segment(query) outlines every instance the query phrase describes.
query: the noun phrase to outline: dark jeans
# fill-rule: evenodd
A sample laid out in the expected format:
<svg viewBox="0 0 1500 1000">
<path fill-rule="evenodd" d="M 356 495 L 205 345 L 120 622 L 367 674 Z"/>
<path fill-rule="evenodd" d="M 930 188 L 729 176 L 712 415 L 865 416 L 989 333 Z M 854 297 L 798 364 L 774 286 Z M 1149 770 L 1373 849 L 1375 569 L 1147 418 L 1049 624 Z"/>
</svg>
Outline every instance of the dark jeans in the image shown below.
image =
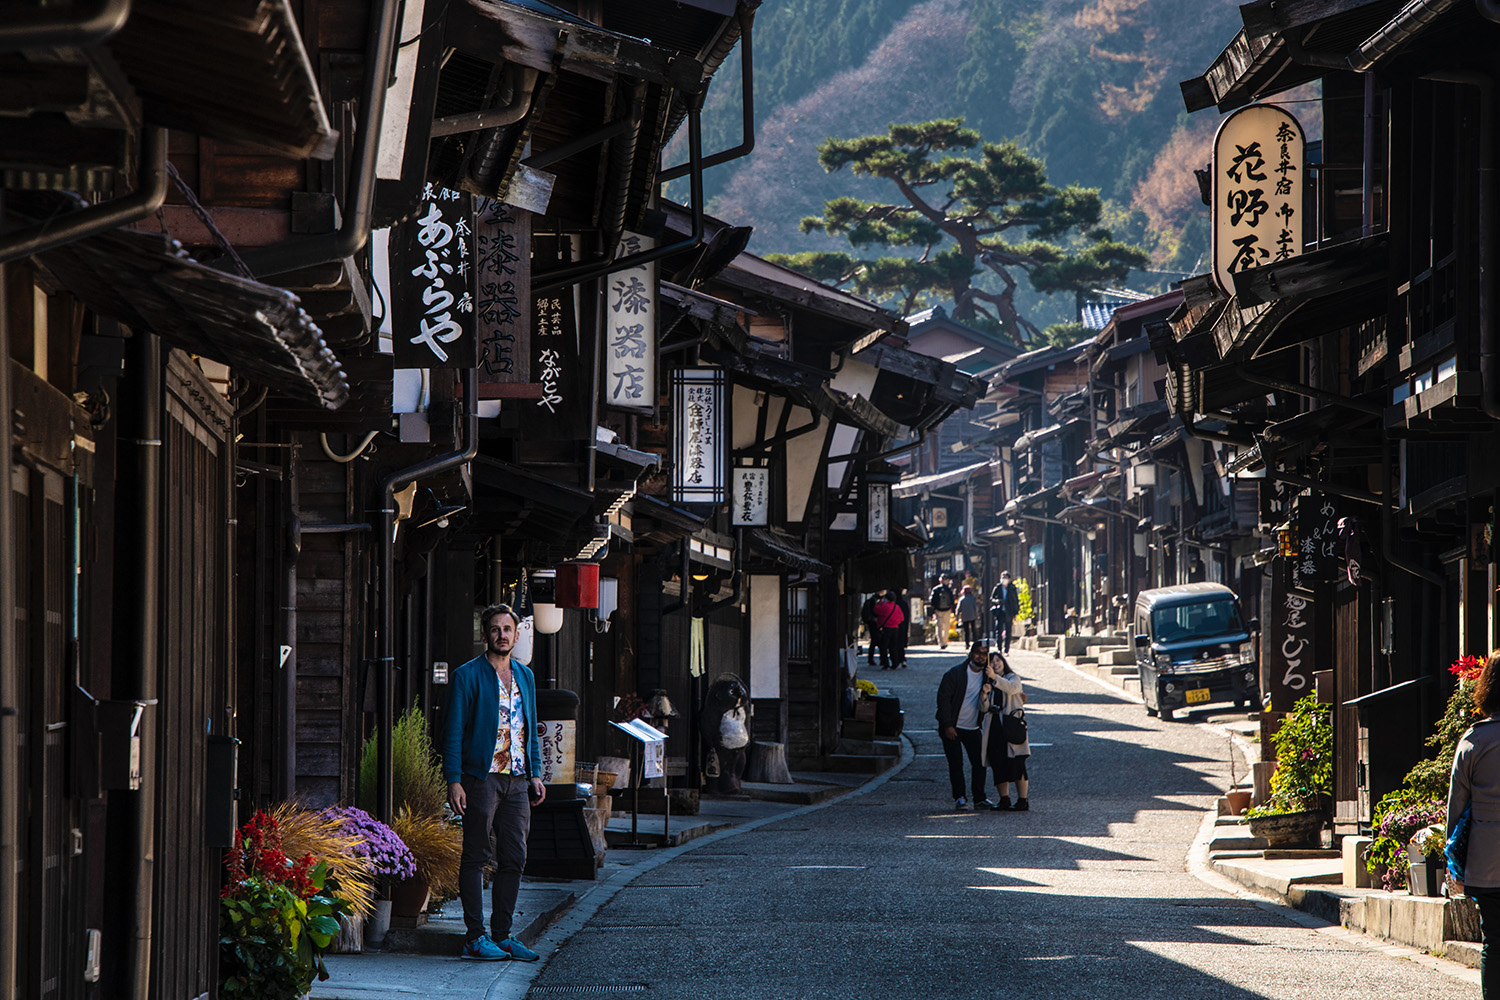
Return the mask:
<svg viewBox="0 0 1500 1000">
<path fill-rule="evenodd" d="M 956 799 L 964 797 L 964 755 L 968 757 L 971 773 L 970 790 L 970 804 L 975 806 L 986 799 L 986 767 L 981 757 L 982 741 L 982 730 L 958 728 L 957 739 L 951 740 L 943 738 L 942 742 L 948 765 L 952 795 Z"/>
<path fill-rule="evenodd" d="M 979 638 L 979 624 L 977 620 L 970 619 L 961 621 L 962 633 L 966 644 L 970 646 Z"/>
<path fill-rule="evenodd" d="M 1465 893 L 1477 901 L 1479 912 L 1482 944 L 1480 968 L 1482 995 L 1487 1000 L 1500 1000 L 1500 956 L 1492 953 L 1492 945 L 1500 936 L 1500 888 L 1466 887 Z"/>
<path fill-rule="evenodd" d="M 459 888 L 467 931 L 467 940 L 471 941 L 486 933 L 483 906 L 483 870 L 493 859 L 496 863 L 492 881 L 490 934 L 498 943 L 509 937 L 521 877 L 526 861 L 526 850 L 531 814 L 528 779 L 512 775 L 490 774 L 480 780 L 464 774 L 462 784 L 467 798 L 463 826 L 463 846 L 459 877 Z"/>
<path fill-rule="evenodd" d="M 1014 619 L 1001 612 L 996 615 L 995 640 L 998 647 L 1003 654 L 1007 654 L 1013 637 Z"/>
<path fill-rule="evenodd" d="M 881 627 L 876 629 L 875 645 L 879 652 L 881 670 L 892 667 L 892 657 L 897 657 L 896 661 L 898 664 L 901 653 L 897 645 L 897 627 Z"/>
</svg>

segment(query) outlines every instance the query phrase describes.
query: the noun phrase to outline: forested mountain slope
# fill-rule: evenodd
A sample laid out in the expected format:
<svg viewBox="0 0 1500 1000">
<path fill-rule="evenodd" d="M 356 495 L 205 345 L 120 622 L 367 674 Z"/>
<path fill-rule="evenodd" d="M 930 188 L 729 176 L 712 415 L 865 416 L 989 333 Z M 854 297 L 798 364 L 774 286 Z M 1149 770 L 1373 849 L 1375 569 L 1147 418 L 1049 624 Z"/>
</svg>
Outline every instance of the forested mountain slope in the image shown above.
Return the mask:
<svg viewBox="0 0 1500 1000">
<path fill-rule="evenodd" d="M 890 193 L 844 172 L 828 175 L 818 166 L 816 146 L 825 139 L 883 132 L 891 123 L 962 115 L 990 141 L 1013 137 L 1046 161 L 1051 181 L 1098 187 L 1111 204 L 1111 226 L 1147 247 L 1161 270 L 1201 270 L 1208 226 L 1191 170 L 1205 162 L 1217 117 L 1205 112 L 1190 118 L 1183 112 L 1178 82 L 1202 72 L 1239 26 L 1237 0 L 766 0 L 756 17 L 754 42 L 758 144 L 753 156 L 709 172 L 710 207 L 721 217 L 756 227 L 751 249 L 761 253 L 831 248 L 830 237 L 798 232 L 799 218 L 820 213 L 824 200 L 839 194 L 886 198 Z M 717 73 L 704 125 L 710 151 L 739 141 L 739 69 L 737 61 Z M 1142 287 L 1170 276 L 1142 275 Z"/>
</svg>

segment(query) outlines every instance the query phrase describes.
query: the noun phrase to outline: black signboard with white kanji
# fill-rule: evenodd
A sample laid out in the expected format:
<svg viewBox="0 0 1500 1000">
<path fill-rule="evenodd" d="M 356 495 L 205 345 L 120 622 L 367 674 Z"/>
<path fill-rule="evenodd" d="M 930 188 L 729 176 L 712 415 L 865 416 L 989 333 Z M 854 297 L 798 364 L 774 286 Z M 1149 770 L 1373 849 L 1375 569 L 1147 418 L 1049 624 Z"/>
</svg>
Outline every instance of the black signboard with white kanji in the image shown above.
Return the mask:
<svg viewBox="0 0 1500 1000">
<path fill-rule="evenodd" d="M 520 430 L 526 438 L 547 440 L 574 439 L 583 436 L 591 408 L 589 366 L 580 351 L 573 288 L 563 287 L 531 297 L 530 310 L 531 329 L 530 370 L 531 381 L 540 385 L 540 397 L 517 400 Z M 534 239 L 534 262 L 541 266 L 554 266 L 568 262 L 566 238 L 539 236 Z"/>
<path fill-rule="evenodd" d="M 1312 591 L 1317 584 L 1331 581 L 1340 569 L 1339 560 L 1341 553 L 1338 528 L 1339 513 L 1332 499 L 1326 496 L 1303 496 L 1296 501 L 1293 516 L 1297 529 L 1297 556 L 1290 559 L 1289 581 L 1294 588 Z"/>
<path fill-rule="evenodd" d="M 473 290 L 474 218 L 472 195 L 428 186 L 417 214 L 392 229 L 390 240 L 391 315 L 394 363 L 397 368 L 474 368 L 478 359 Z"/>
</svg>

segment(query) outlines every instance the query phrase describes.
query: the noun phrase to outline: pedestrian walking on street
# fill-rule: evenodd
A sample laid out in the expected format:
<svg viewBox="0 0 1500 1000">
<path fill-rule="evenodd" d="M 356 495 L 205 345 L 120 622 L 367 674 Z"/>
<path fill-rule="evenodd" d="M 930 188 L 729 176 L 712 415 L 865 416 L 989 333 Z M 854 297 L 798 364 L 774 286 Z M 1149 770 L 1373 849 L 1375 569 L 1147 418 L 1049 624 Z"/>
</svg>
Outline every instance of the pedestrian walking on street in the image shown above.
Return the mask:
<svg viewBox="0 0 1500 1000">
<path fill-rule="evenodd" d="M 875 643 L 879 650 L 881 670 L 893 669 L 891 659 L 896 636 L 896 629 L 905 623 L 905 615 L 890 590 L 885 590 L 880 596 L 873 608 Z"/>
<path fill-rule="evenodd" d="M 968 758 L 971 772 L 969 788 L 976 809 L 995 806 L 985 798 L 986 770 L 982 753 L 983 723 L 980 703 L 988 657 L 987 645 L 983 642 L 973 642 L 968 658 L 946 672 L 940 682 L 937 695 L 937 724 L 947 762 L 955 808 L 961 810 L 968 807 L 964 782 L 964 756 Z"/>
<path fill-rule="evenodd" d="M 1010 648 L 1015 619 L 1019 614 L 1019 595 L 1016 587 L 1012 584 L 1009 572 L 1004 570 L 1000 575 L 999 582 L 992 591 L 990 597 L 991 611 L 994 618 L 995 641 L 1001 654 L 1008 655 Z"/>
<path fill-rule="evenodd" d="M 536 712 L 535 680 L 531 669 L 511 657 L 520 618 L 508 605 L 487 607 L 480 617 L 487 650 L 454 671 L 442 748 L 443 767 L 451 807 L 463 820 L 463 843 L 458 885 L 468 934 L 462 959 L 536 961 L 540 956 L 510 935 L 526 851 L 532 808 L 545 800 L 545 787 L 536 769 L 541 760 Z M 486 934 L 483 906 L 483 870 L 493 862 L 490 926 Z"/>
<path fill-rule="evenodd" d="M 1480 971 L 1482 994 L 1487 1000 L 1500 1000 L 1500 956 L 1492 952 L 1492 943 L 1500 938 L 1500 833 L 1500 755 L 1500 675 L 1500 649 L 1490 654 L 1474 686 L 1474 707 L 1483 718 L 1460 738 L 1452 767 L 1447 807 L 1447 831 L 1450 836 L 1467 808 L 1470 814 L 1468 843 L 1461 890 L 1478 904 L 1482 942 Z"/>
<path fill-rule="evenodd" d="M 1027 768 L 1030 752 L 1029 736 L 1024 733 L 1020 742 L 1010 742 L 1006 733 L 1005 717 L 1024 719 L 1023 707 L 1026 701 L 1021 680 L 1003 654 L 991 653 L 986 671 L 986 693 L 990 704 L 983 726 L 982 755 L 992 769 L 999 799 L 992 807 L 997 810 L 1029 810 L 1029 777 Z M 1017 799 L 1013 807 L 1010 798 L 1010 783 L 1016 784 Z"/>
<path fill-rule="evenodd" d="M 902 613 L 903 621 L 893 629 L 891 652 L 893 669 L 905 668 L 907 664 L 906 650 L 910 640 L 910 630 L 912 623 L 911 600 L 905 588 L 896 590 L 895 599 Z"/>
<path fill-rule="evenodd" d="M 938 644 L 940 649 L 947 649 L 953 618 L 953 611 L 955 604 L 955 597 L 951 588 L 943 577 L 939 576 L 934 579 L 934 584 L 928 598 L 928 607 L 935 617 Z"/>
<path fill-rule="evenodd" d="M 860 619 L 865 628 L 869 638 L 869 643 L 867 647 L 867 667 L 874 667 L 878 639 L 878 631 L 875 619 L 874 608 L 878 600 L 878 594 L 870 594 L 861 606 Z"/>
<path fill-rule="evenodd" d="M 971 586 L 965 584 L 957 603 L 957 611 L 965 643 L 974 644 L 978 638 L 978 601 Z"/>
</svg>

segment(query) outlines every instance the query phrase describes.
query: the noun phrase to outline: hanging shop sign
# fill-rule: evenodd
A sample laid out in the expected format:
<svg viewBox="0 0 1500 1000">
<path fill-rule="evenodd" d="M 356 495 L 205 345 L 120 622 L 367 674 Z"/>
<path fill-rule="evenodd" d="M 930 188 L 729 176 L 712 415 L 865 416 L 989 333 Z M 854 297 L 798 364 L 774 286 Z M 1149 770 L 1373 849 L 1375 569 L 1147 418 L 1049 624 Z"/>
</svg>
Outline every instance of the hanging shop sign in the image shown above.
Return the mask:
<svg viewBox="0 0 1500 1000">
<path fill-rule="evenodd" d="M 656 313 L 657 297 L 656 264 L 652 262 L 609 274 L 606 283 L 606 322 L 604 403 L 608 406 L 650 411 L 656 404 Z M 654 240 L 626 233 L 621 241 L 617 256 L 631 255 L 654 248 Z"/>
<path fill-rule="evenodd" d="M 889 541 L 889 513 L 891 489 L 889 483 L 874 482 L 866 484 L 866 527 L 867 541 L 883 543 Z"/>
<path fill-rule="evenodd" d="M 585 434 L 589 410 L 587 364 L 580 355 L 573 291 L 568 287 L 530 296 L 530 378 L 540 389 L 535 396 L 521 400 L 518 408 L 518 430 L 524 438 L 539 440 L 574 439 Z M 533 242 L 535 260 L 551 263 L 571 261 L 567 237 L 537 236 Z"/>
<path fill-rule="evenodd" d="M 1326 496 L 1304 496 L 1298 499 L 1293 516 L 1295 525 L 1296 556 L 1291 559 L 1289 572 L 1292 587 L 1310 590 L 1317 584 L 1332 580 L 1339 570 L 1340 547 L 1338 526 L 1339 514 L 1332 499 Z"/>
<path fill-rule="evenodd" d="M 765 467 L 735 467 L 732 472 L 731 485 L 731 525 L 736 526 L 765 527 L 769 522 L 770 469 Z"/>
<path fill-rule="evenodd" d="M 485 394 L 483 387 L 493 383 L 530 383 L 531 311 L 525 298 L 530 285 L 531 214 L 501 201 L 482 199 L 476 213 L 476 261 L 475 296 L 481 394 Z"/>
<path fill-rule="evenodd" d="M 1312 596 L 1292 589 L 1285 573 L 1272 573 L 1271 598 L 1263 626 L 1261 691 L 1270 698 L 1270 711 L 1290 712 L 1295 701 L 1312 690 L 1313 673 L 1317 666 L 1316 605 Z"/>
<path fill-rule="evenodd" d="M 428 185 L 417 214 L 393 228 L 390 239 L 390 260 L 393 362 L 396 368 L 474 368 L 477 363 L 473 278 L 474 203 L 472 195 Z"/>
<path fill-rule="evenodd" d="M 687 368 L 673 371 L 674 454 L 673 499 L 678 502 L 719 504 L 725 502 L 725 380 L 723 370 L 716 368 Z"/>
<path fill-rule="evenodd" d="M 1296 117 L 1274 105 L 1252 105 L 1229 116 L 1219 127 L 1214 146 L 1211 220 L 1213 271 L 1217 284 L 1227 295 L 1234 295 L 1233 275 L 1241 271 L 1300 255 L 1303 243 L 1303 201 L 1305 177 L 1304 133 Z"/>
</svg>

